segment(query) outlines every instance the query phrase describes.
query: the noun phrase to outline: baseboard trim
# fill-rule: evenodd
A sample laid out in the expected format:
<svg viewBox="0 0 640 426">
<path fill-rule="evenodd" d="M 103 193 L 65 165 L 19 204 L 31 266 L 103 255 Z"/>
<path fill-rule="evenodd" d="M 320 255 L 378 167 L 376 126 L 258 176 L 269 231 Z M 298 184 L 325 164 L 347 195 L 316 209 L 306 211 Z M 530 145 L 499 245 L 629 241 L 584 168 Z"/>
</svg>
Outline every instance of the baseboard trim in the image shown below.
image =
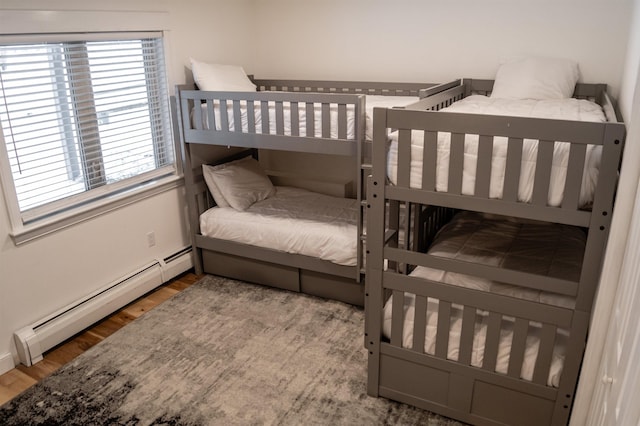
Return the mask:
<svg viewBox="0 0 640 426">
<path fill-rule="evenodd" d="M 0 357 L 0 374 L 3 374 L 15 368 L 14 360 L 12 355 L 11 353 L 7 353 L 1 356 Z"/>
<path fill-rule="evenodd" d="M 20 329 L 14 332 L 14 339 L 19 360 L 26 366 L 30 366 L 42 360 L 45 352 L 120 308 L 192 267 L 191 248 L 186 248 L 164 259 L 158 259 L 119 279 L 108 284 L 83 298 L 77 300 L 50 315 Z"/>
</svg>

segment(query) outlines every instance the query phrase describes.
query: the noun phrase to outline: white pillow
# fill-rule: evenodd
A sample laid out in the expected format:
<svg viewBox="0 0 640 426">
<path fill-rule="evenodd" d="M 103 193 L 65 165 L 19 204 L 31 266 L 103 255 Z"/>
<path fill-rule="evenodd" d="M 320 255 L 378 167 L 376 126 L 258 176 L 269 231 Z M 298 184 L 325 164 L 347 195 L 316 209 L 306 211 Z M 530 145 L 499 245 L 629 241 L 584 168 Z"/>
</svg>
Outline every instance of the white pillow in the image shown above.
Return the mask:
<svg viewBox="0 0 640 426">
<path fill-rule="evenodd" d="M 571 98 L 579 75 L 578 64 L 568 59 L 546 58 L 526 58 L 502 64 L 497 72 L 491 97 L 513 99 L 558 99 Z"/>
<path fill-rule="evenodd" d="M 212 64 L 190 59 L 194 80 L 200 90 L 211 91 L 256 91 L 256 87 L 247 76 L 244 70 L 241 66 L 217 64 Z"/>
<path fill-rule="evenodd" d="M 226 164 L 213 166 L 203 164 L 203 176 L 207 186 L 210 192 L 213 197 L 216 204 L 220 207 L 230 207 L 229 203 L 227 202 L 222 193 L 218 187 L 213 177 L 216 171 Z"/>
<path fill-rule="evenodd" d="M 245 210 L 255 202 L 263 200 L 267 198 L 275 193 L 275 189 L 269 178 L 260 167 L 257 161 L 251 157 L 245 157 L 245 158 L 213 167 L 210 171 L 210 176 L 229 206 L 241 211 Z"/>
</svg>

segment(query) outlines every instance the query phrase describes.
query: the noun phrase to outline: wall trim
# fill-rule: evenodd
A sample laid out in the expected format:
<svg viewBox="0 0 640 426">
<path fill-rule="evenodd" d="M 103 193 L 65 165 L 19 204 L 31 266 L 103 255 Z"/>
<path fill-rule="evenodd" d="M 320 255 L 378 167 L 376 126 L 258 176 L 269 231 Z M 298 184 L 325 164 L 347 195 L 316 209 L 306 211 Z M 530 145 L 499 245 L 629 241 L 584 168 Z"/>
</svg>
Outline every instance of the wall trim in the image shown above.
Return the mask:
<svg viewBox="0 0 640 426">
<path fill-rule="evenodd" d="M 6 373 L 15 368 L 15 365 L 13 357 L 11 353 L 7 353 L 1 356 L 0 357 L 0 374 L 2 374 Z"/>
<path fill-rule="evenodd" d="M 164 259 L 158 259 L 113 282 L 108 284 L 89 295 L 73 302 L 48 316 L 18 330 L 14 334 L 14 341 L 20 362 L 26 366 L 30 366 L 42 360 L 46 351 L 61 343 L 117 310 L 147 293 L 193 266 L 191 248 L 188 247 Z"/>
<path fill-rule="evenodd" d="M 0 10 L 0 27 L 3 34 L 56 33 L 85 32 L 158 30 L 168 30 L 170 26 L 169 12 L 160 11 L 142 11 L 68 10 Z"/>
</svg>

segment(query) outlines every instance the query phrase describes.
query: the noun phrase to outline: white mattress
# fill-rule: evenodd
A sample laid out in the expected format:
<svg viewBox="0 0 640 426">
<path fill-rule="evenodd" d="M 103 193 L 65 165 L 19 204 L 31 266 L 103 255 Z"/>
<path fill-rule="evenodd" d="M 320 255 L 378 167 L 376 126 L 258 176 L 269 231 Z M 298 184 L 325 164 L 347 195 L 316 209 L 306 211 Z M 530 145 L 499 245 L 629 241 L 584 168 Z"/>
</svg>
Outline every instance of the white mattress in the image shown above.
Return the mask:
<svg viewBox="0 0 640 426">
<path fill-rule="evenodd" d="M 562 225 L 538 222 L 523 222 L 471 212 L 464 212 L 457 215 L 437 236 L 429 250 L 430 254 L 444 257 L 519 270 L 568 279 L 578 279 L 586 238 L 580 229 Z M 495 282 L 485 279 L 418 266 L 410 275 L 445 283 L 558 306 L 572 308 L 575 301 L 569 297 Z M 531 381 L 539 344 L 539 325 L 531 321 L 527 341 L 521 378 Z M 506 374 L 508 367 L 510 348 L 513 335 L 513 319 L 502 321 L 496 372 Z M 475 329 L 471 365 L 478 367 L 482 366 L 487 326 L 487 312 L 478 311 Z M 567 337 L 565 330 L 558 330 L 547 385 L 557 387 L 561 374 Z M 458 360 L 462 322 L 462 307 L 453 303 L 448 352 L 448 359 Z M 429 297 L 427 311 L 427 327 L 425 333 L 425 353 L 435 354 L 438 301 Z M 415 313 L 415 298 L 413 294 L 405 293 L 405 312 L 402 341 L 403 347 L 409 348 L 413 347 L 413 332 Z M 385 303 L 383 330 L 384 336 L 391 337 L 392 297 Z"/>
<path fill-rule="evenodd" d="M 200 216 L 200 227 L 203 235 L 276 250 L 315 257 L 341 265 L 354 266 L 357 261 L 357 223 L 358 205 L 357 200 L 334 197 L 296 188 L 277 186 L 275 195 L 254 204 L 245 211 L 237 211 L 230 207 L 225 208 L 215 207 L 208 210 Z"/>
<path fill-rule="evenodd" d="M 419 97 L 401 96 L 366 95 L 366 119 L 365 136 L 368 140 L 372 139 L 372 127 L 373 107 L 391 108 L 404 106 L 417 101 Z M 322 137 L 322 111 L 321 104 L 317 102 L 314 106 L 314 134 L 310 137 Z M 338 109 L 336 104 L 332 104 L 330 110 L 330 138 L 338 138 Z M 354 106 L 347 106 L 347 139 L 355 140 L 355 121 Z M 299 136 L 307 136 L 306 119 L 306 103 L 298 103 L 299 127 Z M 291 109 L 289 103 L 284 103 L 283 107 L 284 125 L 284 134 L 288 136 L 292 135 Z M 276 115 L 275 102 L 269 102 L 269 134 L 276 134 Z M 256 133 L 262 134 L 262 114 L 259 102 L 254 102 L 254 108 Z M 247 104 L 243 100 L 241 108 L 242 132 L 248 132 L 248 123 Z M 235 130 L 235 122 L 232 103 L 228 102 L 227 108 L 228 112 L 229 130 Z M 217 130 L 221 129 L 220 111 L 219 102 L 215 102 L 214 107 L 215 121 Z M 204 127 L 208 129 L 207 105 L 202 103 L 201 107 Z"/>
<path fill-rule="evenodd" d="M 606 118 L 600 106 L 590 101 L 573 99 L 543 100 L 521 100 L 503 99 L 474 95 L 457 102 L 439 111 L 448 112 L 470 113 L 586 121 L 605 122 Z M 548 202 L 549 206 L 559 206 L 562 200 L 570 145 L 566 143 L 556 143 L 555 148 Z M 531 202 L 537 150 L 537 140 L 524 139 L 522 166 L 518 196 L 520 202 Z M 494 140 L 491 178 L 490 183 L 490 198 L 502 199 L 507 148 L 507 138 L 497 136 Z M 588 146 L 580 198 L 580 206 L 586 206 L 592 202 L 598 175 L 601 151 L 600 147 Z M 465 135 L 463 183 L 462 194 L 467 195 L 474 195 L 478 144 L 478 135 Z M 439 132 L 438 137 L 436 187 L 436 191 L 447 191 L 448 180 L 450 133 Z M 423 131 L 413 131 L 412 135 L 410 183 L 411 188 L 420 188 L 422 179 Z M 392 134 L 392 141 L 388 155 L 388 175 L 392 183 L 397 184 L 397 134 Z"/>
</svg>

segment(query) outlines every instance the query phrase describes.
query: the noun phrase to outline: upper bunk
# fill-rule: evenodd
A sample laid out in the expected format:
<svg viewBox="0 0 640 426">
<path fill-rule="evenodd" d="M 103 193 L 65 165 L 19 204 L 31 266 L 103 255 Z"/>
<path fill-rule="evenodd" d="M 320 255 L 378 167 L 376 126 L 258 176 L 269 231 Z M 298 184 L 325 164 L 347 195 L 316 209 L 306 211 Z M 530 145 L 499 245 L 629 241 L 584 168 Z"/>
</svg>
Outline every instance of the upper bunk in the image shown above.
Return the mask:
<svg viewBox="0 0 640 426">
<path fill-rule="evenodd" d="M 625 128 L 603 84 L 576 84 L 572 99 L 544 100 L 497 99 L 491 96 L 494 80 L 461 79 L 446 84 L 447 88 L 402 109 L 376 109 L 374 118 L 373 163 L 373 185 L 388 182 L 384 191 L 387 199 L 470 210 L 587 227 L 591 224 L 591 211 L 597 211 L 600 217 L 610 216 L 624 142 Z M 390 148 L 388 142 L 390 133 L 392 141 Z"/>
<path fill-rule="evenodd" d="M 222 91 L 198 90 L 188 85 L 176 86 L 176 93 L 181 137 L 184 143 L 203 144 L 351 156 L 357 155 L 362 141 L 372 139 L 372 113 L 374 107 L 401 107 L 410 104 L 431 93 L 428 89 L 437 85 L 430 83 L 398 83 L 378 82 L 252 79 L 256 91 Z"/>
</svg>

